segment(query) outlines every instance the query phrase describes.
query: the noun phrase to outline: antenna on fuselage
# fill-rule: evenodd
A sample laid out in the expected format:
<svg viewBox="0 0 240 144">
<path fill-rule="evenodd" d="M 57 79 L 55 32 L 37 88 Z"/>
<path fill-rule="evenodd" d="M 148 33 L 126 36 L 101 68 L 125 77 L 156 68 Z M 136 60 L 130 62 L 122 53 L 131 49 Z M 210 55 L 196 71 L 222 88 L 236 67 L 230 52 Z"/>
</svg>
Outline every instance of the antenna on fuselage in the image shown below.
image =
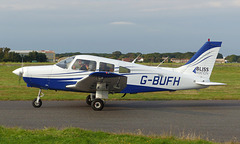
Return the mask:
<svg viewBox="0 0 240 144">
<path fill-rule="evenodd" d="M 135 63 L 137 59 L 142 55 L 140 54 L 131 62 L 134 63 Z"/>
<path fill-rule="evenodd" d="M 158 67 L 164 63 L 168 58 L 167 56 L 157 67 Z"/>
</svg>

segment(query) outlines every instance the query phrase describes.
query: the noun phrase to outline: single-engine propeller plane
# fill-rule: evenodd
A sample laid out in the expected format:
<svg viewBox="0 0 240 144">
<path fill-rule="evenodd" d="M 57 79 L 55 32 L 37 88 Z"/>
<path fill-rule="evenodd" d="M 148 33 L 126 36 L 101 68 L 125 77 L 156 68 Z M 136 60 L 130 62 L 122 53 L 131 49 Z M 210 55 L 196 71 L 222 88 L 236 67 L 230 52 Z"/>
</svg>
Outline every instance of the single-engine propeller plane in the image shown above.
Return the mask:
<svg viewBox="0 0 240 144">
<path fill-rule="evenodd" d="M 42 89 L 82 92 L 90 93 L 86 99 L 86 103 L 91 106 L 93 110 L 99 111 L 104 108 L 104 102 L 103 100 L 108 98 L 108 94 L 119 93 L 127 94 L 128 93 L 136 93 L 162 91 L 171 91 L 193 89 L 201 89 L 210 86 L 226 85 L 224 83 L 210 82 L 210 76 L 217 56 L 222 43 L 223 42 L 216 42 L 208 40 L 195 54 L 186 64 L 178 68 L 156 67 L 148 66 L 127 62 L 106 58 L 88 55 L 79 55 L 73 56 L 61 61 L 57 64 L 45 66 L 30 66 L 19 68 L 13 71 L 13 73 L 22 77 L 27 84 L 28 87 L 32 87 L 39 88 L 38 96 L 33 101 L 33 106 L 37 108 L 41 107 L 42 103 L 41 98 L 43 96 Z"/>
</svg>

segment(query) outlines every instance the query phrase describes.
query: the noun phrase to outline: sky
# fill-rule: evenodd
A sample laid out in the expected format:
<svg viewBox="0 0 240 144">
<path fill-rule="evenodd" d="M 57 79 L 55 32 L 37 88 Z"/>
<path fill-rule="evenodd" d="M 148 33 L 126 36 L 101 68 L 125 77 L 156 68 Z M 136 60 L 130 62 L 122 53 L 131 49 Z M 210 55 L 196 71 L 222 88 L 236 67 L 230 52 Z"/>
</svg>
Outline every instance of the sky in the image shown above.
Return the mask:
<svg viewBox="0 0 240 144">
<path fill-rule="evenodd" d="M 240 0 L 149 0 L 30 0 L 0 0 L 0 47 L 8 47 L 14 50 L 53 50 L 57 53 L 73 52 L 92 53 L 111 53 L 115 51 L 121 51 L 122 53 L 135 52 L 139 52 L 143 54 L 157 52 L 161 53 L 172 52 L 196 52 L 209 38 L 213 41 L 223 41 L 220 52 L 225 56 L 233 54 L 240 55 L 240 47 L 238 43 L 240 39 Z"/>
</svg>

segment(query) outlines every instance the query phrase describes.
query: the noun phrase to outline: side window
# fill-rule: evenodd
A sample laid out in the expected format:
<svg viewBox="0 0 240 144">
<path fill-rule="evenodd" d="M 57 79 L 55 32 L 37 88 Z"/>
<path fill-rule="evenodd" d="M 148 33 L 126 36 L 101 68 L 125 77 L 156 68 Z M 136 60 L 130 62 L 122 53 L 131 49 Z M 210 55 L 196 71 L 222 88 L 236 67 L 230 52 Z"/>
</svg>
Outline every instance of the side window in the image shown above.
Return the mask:
<svg viewBox="0 0 240 144">
<path fill-rule="evenodd" d="M 109 63 L 100 62 L 99 71 L 105 71 L 110 72 L 114 72 L 114 65 Z"/>
<path fill-rule="evenodd" d="M 130 69 L 129 69 L 125 67 L 120 66 L 119 69 L 119 73 L 130 73 Z"/>
<path fill-rule="evenodd" d="M 94 61 L 87 60 L 77 59 L 74 64 L 73 63 L 72 69 L 79 70 L 91 71 L 95 71 L 96 69 L 96 62 Z"/>
</svg>

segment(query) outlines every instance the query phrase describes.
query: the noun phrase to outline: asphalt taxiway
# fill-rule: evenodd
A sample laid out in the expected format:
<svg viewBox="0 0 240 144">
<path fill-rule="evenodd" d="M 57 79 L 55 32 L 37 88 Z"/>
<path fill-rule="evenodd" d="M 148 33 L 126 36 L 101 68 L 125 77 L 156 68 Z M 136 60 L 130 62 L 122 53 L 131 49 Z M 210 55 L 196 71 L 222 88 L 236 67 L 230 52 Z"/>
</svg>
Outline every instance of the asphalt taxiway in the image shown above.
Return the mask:
<svg viewBox="0 0 240 144">
<path fill-rule="evenodd" d="M 240 141 L 240 101 L 236 100 L 189 100 L 185 101 L 181 100 L 173 101 L 108 101 L 102 111 L 93 111 L 91 107 L 86 104 L 85 101 L 43 101 L 43 104 L 41 108 L 33 108 L 30 101 L 0 101 L 0 125 L 11 127 L 18 127 L 30 129 L 39 129 L 47 127 L 55 127 L 59 128 L 72 127 L 77 127 L 92 130 L 99 130 L 118 133 L 141 133 L 149 135 L 172 135 L 190 137 L 199 136 L 205 139 L 214 140 L 219 142 L 228 141 Z"/>
</svg>

